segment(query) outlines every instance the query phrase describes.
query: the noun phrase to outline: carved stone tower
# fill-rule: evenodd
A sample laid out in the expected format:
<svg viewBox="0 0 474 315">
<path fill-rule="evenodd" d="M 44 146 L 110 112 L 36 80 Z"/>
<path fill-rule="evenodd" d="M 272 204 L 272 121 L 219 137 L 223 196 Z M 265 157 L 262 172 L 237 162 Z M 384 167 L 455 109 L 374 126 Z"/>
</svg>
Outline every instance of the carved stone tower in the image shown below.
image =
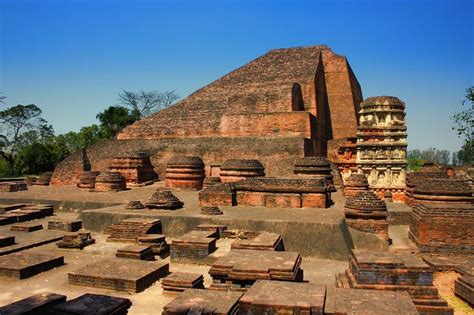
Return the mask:
<svg viewBox="0 0 474 315">
<path fill-rule="evenodd" d="M 407 160 L 407 131 L 405 123 L 405 103 L 395 97 L 387 96 L 379 96 L 377 97 L 370 97 L 360 104 L 359 118 L 360 122 L 357 132 L 357 154 L 356 161 L 358 172 L 366 175 L 369 183 L 369 187 L 376 192 L 379 197 L 390 197 L 397 202 L 403 202 L 404 198 L 405 183 Z"/>
</svg>

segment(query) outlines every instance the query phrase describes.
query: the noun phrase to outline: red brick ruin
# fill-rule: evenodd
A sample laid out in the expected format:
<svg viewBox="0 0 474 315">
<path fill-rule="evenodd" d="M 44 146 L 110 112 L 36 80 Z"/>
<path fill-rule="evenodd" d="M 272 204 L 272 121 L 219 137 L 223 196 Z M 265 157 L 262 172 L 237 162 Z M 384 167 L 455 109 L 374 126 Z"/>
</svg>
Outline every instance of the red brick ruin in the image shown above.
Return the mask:
<svg viewBox="0 0 474 315">
<path fill-rule="evenodd" d="M 161 178 L 165 178 L 167 163 L 171 157 L 187 155 L 200 157 L 206 165 L 206 174 L 211 174 L 211 165 L 221 165 L 229 159 L 257 159 L 264 165 L 266 176 L 289 176 L 293 174 L 293 166 L 296 159 L 308 156 L 332 156 L 348 138 L 355 137 L 358 121 L 357 115 L 362 97 L 361 88 L 346 58 L 336 54 L 327 46 L 304 47 L 273 50 L 200 89 L 171 107 L 147 117 L 124 129 L 115 139 L 102 142 L 72 154 L 54 170 L 52 185 L 77 184 L 86 164 L 94 171 L 103 171 L 113 164 L 114 158 L 118 156 L 129 156 L 142 151 L 149 152 L 152 165 Z"/>
</svg>

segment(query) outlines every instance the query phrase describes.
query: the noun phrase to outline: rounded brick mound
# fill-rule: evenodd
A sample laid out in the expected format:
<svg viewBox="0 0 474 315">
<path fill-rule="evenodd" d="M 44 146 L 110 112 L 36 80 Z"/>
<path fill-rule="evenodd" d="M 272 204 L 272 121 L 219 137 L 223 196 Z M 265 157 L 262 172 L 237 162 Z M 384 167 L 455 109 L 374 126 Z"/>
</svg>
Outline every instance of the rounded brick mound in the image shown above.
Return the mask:
<svg viewBox="0 0 474 315">
<path fill-rule="evenodd" d="M 166 179 L 165 181 L 166 187 L 192 189 L 201 190 L 203 186 L 204 174 L 204 163 L 201 158 L 197 157 L 181 157 L 177 156 L 170 159 L 167 164 L 166 171 Z"/>
<path fill-rule="evenodd" d="M 128 209 L 136 210 L 137 209 L 143 209 L 146 207 L 139 201 L 130 201 L 125 208 Z"/>
<path fill-rule="evenodd" d="M 253 159 L 231 159 L 226 161 L 221 165 L 220 172 L 220 178 L 222 182 L 236 182 L 248 178 L 265 176 L 265 170 L 263 165 L 260 161 Z"/>
<path fill-rule="evenodd" d="M 344 194 L 346 197 L 353 196 L 358 192 L 363 191 L 367 191 L 369 187 L 368 181 L 366 176 L 363 174 L 351 174 L 347 180 L 346 180 L 344 188 Z"/>
<path fill-rule="evenodd" d="M 417 180 L 412 190 L 412 203 L 455 203 L 470 204 L 474 202 L 474 198 L 472 196 L 472 189 L 467 181 L 447 178 L 430 178 L 432 179 L 421 180 Z"/>
<path fill-rule="evenodd" d="M 210 177 L 206 177 L 203 182 L 203 190 L 207 188 L 212 186 L 216 186 L 222 183 L 220 177 L 214 176 L 208 176 Z"/>
<path fill-rule="evenodd" d="M 34 185 L 47 186 L 51 185 L 50 184 L 51 179 L 52 175 L 52 172 L 48 172 L 41 174 L 34 183 Z"/>
<path fill-rule="evenodd" d="M 329 191 L 336 191 L 334 184 L 331 165 L 327 158 L 323 157 L 305 157 L 296 160 L 294 166 L 294 174 L 300 176 L 304 176 L 316 178 L 322 178 L 326 179 L 328 186 Z"/>
<path fill-rule="evenodd" d="M 78 188 L 86 188 L 93 189 L 95 186 L 96 177 L 99 175 L 99 172 L 95 171 L 84 171 L 82 175 L 80 177 L 79 182 L 77 185 Z"/>
<path fill-rule="evenodd" d="M 345 216 L 348 226 L 363 232 L 373 233 L 384 240 L 388 240 L 388 226 L 387 215 L 388 217 L 387 208 L 385 202 L 378 197 L 373 191 L 361 191 L 355 193 L 355 195 L 347 198 L 345 204 Z"/>
<path fill-rule="evenodd" d="M 145 207 L 151 209 L 160 209 L 171 210 L 178 209 L 183 207 L 184 203 L 179 200 L 171 191 L 167 190 L 158 190 L 153 194 L 145 204 Z"/>
<path fill-rule="evenodd" d="M 427 167 L 423 167 L 420 171 L 408 173 L 406 177 L 405 203 L 409 205 L 413 204 L 414 200 L 413 194 L 414 192 L 414 188 L 419 184 L 425 181 L 440 178 L 448 178 L 447 172 L 444 170 L 434 166 L 429 166 Z"/>
<path fill-rule="evenodd" d="M 218 206 L 203 206 L 201 209 L 201 214 L 204 215 L 223 215 L 223 213 Z"/>
<path fill-rule="evenodd" d="M 109 191 L 118 191 L 126 189 L 126 182 L 124 177 L 118 172 L 113 172 L 108 171 L 100 173 L 96 178 L 95 183 L 95 190 L 104 192 Z"/>
</svg>

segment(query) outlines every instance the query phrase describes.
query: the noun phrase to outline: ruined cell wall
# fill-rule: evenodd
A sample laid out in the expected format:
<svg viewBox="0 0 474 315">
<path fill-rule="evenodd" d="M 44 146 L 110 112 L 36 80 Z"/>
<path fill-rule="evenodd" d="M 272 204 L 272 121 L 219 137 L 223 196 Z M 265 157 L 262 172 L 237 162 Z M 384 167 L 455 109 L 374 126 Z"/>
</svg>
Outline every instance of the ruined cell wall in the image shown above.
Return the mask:
<svg viewBox="0 0 474 315">
<path fill-rule="evenodd" d="M 296 158 L 303 157 L 309 140 L 299 137 L 272 138 L 272 139 L 262 137 L 244 138 L 233 138 L 229 137 L 217 138 L 201 137 L 203 138 L 144 140 L 105 140 L 87 148 L 86 153 L 92 169 L 96 171 L 104 171 L 111 165 L 114 156 L 125 155 L 138 151 L 149 153 L 155 172 L 159 174 L 159 178 L 163 180 L 165 176 L 166 164 L 172 156 L 198 156 L 202 158 L 206 166 L 206 175 L 209 176 L 209 170 L 211 163 L 222 163 L 237 156 L 246 159 L 258 159 L 264 164 L 267 175 L 276 176 L 286 176 L 286 169 L 292 169 Z M 83 171 L 82 152 L 76 151 L 59 164 L 53 173 L 52 185 L 75 185 Z"/>
</svg>

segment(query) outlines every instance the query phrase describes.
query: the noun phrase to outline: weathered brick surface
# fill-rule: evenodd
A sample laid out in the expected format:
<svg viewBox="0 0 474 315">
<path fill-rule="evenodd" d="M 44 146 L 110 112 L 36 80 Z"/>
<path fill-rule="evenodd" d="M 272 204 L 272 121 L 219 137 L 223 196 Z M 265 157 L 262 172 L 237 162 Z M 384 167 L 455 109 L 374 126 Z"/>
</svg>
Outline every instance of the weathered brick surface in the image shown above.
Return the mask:
<svg viewBox="0 0 474 315">
<path fill-rule="evenodd" d="M 15 237 L 13 236 L 0 235 L 0 247 L 10 246 L 11 245 L 15 244 Z"/>
<path fill-rule="evenodd" d="M 209 254 L 216 250 L 216 231 L 211 231 L 201 230 L 199 231 L 191 231 L 179 237 L 172 239 L 170 247 L 170 256 L 172 262 L 192 262 L 207 261 Z"/>
<path fill-rule="evenodd" d="M 109 167 L 110 172 L 117 172 L 121 174 L 125 179 L 126 183 L 130 185 L 139 185 L 143 183 L 153 182 L 158 179 L 158 175 L 156 174 L 150 161 L 150 157 L 147 153 L 143 152 L 136 153 L 123 156 L 115 157 Z"/>
<path fill-rule="evenodd" d="M 243 239 L 234 241 L 231 245 L 231 249 L 244 249 L 259 250 L 284 251 L 284 244 L 281 235 L 274 233 L 265 232 L 261 232 L 253 238 L 249 239 Z"/>
<path fill-rule="evenodd" d="M 108 226 L 104 231 L 104 233 L 110 235 L 107 239 L 108 242 L 122 242 L 135 243 L 139 237 L 143 237 L 149 234 L 160 234 L 162 231 L 162 227 L 160 219 L 146 219 L 132 218 L 130 219 L 126 219 Z"/>
<path fill-rule="evenodd" d="M 235 182 L 249 178 L 265 176 L 265 169 L 263 165 L 260 161 L 253 159 L 231 159 L 224 162 L 220 167 L 220 171 L 219 175 L 222 183 Z"/>
<path fill-rule="evenodd" d="M 161 283 L 164 290 L 165 291 L 181 292 L 187 289 L 204 289 L 204 278 L 202 274 L 198 274 L 181 272 L 173 272 L 173 273 L 162 279 Z"/>
<path fill-rule="evenodd" d="M 409 236 L 417 245 L 420 251 L 424 252 L 441 253 L 453 253 L 474 254 L 474 205 L 443 204 L 433 205 L 428 205 L 418 204 L 413 207 Z"/>
<path fill-rule="evenodd" d="M 414 315 L 419 314 L 409 295 L 405 292 L 396 292 L 380 291 L 357 289 L 341 288 L 333 289 L 328 287 L 324 309 L 324 314 L 332 315 L 349 314 L 380 314 L 403 315 Z"/>
<path fill-rule="evenodd" d="M 361 191 L 352 196 L 346 197 L 345 208 L 345 216 L 348 226 L 364 232 L 373 233 L 384 240 L 388 240 L 388 223 L 387 219 L 388 215 L 387 208 L 385 202 L 378 197 L 371 191 Z"/>
<path fill-rule="evenodd" d="M 212 264 L 209 273 L 213 279 L 213 283 L 211 288 L 218 290 L 234 289 L 241 290 L 245 290 L 253 284 L 257 279 L 270 280 L 294 281 L 298 282 L 303 280 L 303 270 L 300 268 L 302 259 L 300 255 L 294 252 L 274 251 L 248 250 L 236 250 L 234 249 L 220 258 Z"/>
<path fill-rule="evenodd" d="M 52 293 L 44 292 L 46 293 L 40 293 L 4 306 L 0 308 L 0 314 L 23 314 L 27 315 L 36 314 L 50 314 L 49 311 L 53 306 L 64 303 L 66 300 L 66 296 Z"/>
<path fill-rule="evenodd" d="M 144 206 L 149 209 L 153 209 L 172 210 L 179 209 L 183 207 L 184 203 L 177 198 L 170 190 L 164 190 L 158 189 L 147 201 Z"/>
<path fill-rule="evenodd" d="M 116 257 L 121 258 L 125 258 L 143 260 L 154 260 L 154 255 L 153 250 L 151 246 L 143 245 L 128 245 L 128 246 L 118 249 L 116 253 Z"/>
<path fill-rule="evenodd" d="M 204 164 L 201 158 L 197 157 L 190 157 L 185 156 L 181 157 L 174 157 L 169 160 L 166 167 L 166 187 L 179 188 L 201 190 L 203 185 L 203 181 L 205 176 Z"/>
<path fill-rule="evenodd" d="M 128 148 L 133 152 L 144 149 L 151 154 L 153 166 L 164 176 L 164 166 L 171 156 L 185 153 L 201 157 L 207 165 L 221 163 L 230 158 L 248 159 L 257 158 L 263 162 L 269 175 L 291 175 L 294 159 L 302 156 L 326 155 L 327 141 L 355 136 L 358 105 L 362 99 L 361 89 L 345 57 L 336 55 L 326 46 L 305 47 L 273 50 L 200 89 L 173 106 L 147 117 L 124 129 L 112 145 L 102 143 L 87 149 L 85 154 L 89 166 L 101 172 L 118 152 Z M 84 168 L 84 152 L 77 152 L 57 167 L 53 179 L 53 184 L 67 184 L 76 180 Z M 270 163 L 278 160 L 278 167 Z"/>
<path fill-rule="evenodd" d="M 72 233 L 67 233 L 64 235 L 62 240 L 57 243 L 58 248 L 67 249 L 77 249 L 81 250 L 85 247 L 87 246 L 95 243 L 95 239 L 92 238 L 90 233 L 88 232 L 70 232 Z"/>
<path fill-rule="evenodd" d="M 321 285 L 317 285 L 306 283 L 298 283 L 278 281 L 273 281 L 257 280 L 255 284 L 245 293 L 239 301 L 239 314 L 278 314 L 282 313 L 301 314 L 309 314 L 311 315 L 324 314 L 324 306 L 326 294 L 326 287 Z"/>
<path fill-rule="evenodd" d="M 5 277 L 21 279 L 27 278 L 60 266 L 64 264 L 64 256 L 58 256 L 39 254 L 23 251 L 24 252 L 15 253 L 3 256 L 0 257 L 0 276 Z"/>
<path fill-rule="evenodd" d="M 188 289 L 181 293 L 171 302 L 164 306 L 162 315 L 193 314 L 204 314 L 227 315 L 235 315 L 239 313 L 238 302 L 242 295 L 242 293 L 236 292 L 220 292 L 198 289 Z"/>
<path fill-rule="evenodd" d="M 94 189 L 95 188 L 95 184 L 96 178 L 99 174 L 101 172 L 95 171 L 84 171 L 80 177 L 79 178 L 79 182 L 77 183 L 77 187 L 80 188 Z M 54 185 L 54 181 L 52 184 Z"/>
<path fill-rule="evenodd" d="M 387 290 L 392 291 L 406 291 L 412 299 L 418 310 L 422 314 L 453 314 L 453 309 L 448 307 L 447 303 L 438 296 L 438 290 L 433 285 L 433 270 L 422 260 L 412 254 L 407 254 L 387 252 L 381 252 L 365 250 L 352 250 L 349 261 L 349 267 L 344 275 L 340 275 L 346 280 L 337 279 L 336 284 L 343 287 L 347 286 L 352 288 L 359 289 Z"/>
<path fill-rule="evenodd" d="M 344 196 L 347 197 L 353 196 L 358 192 L 363 191 L 367 191 L 369 188 L 369 186 L 367 178 L 364 174 L 360 174 L 354 173 L 356 174 L 351 174 L 347 179 L 344 184 Z"/>
<path fill-rule="evenodd" d="M 75 232 L 81 229 L 82 227 L 82 221 L 80 220 L 50 220 L 52 221 L 48 221 L 48 229 L 51 230 L 59 230 L 69 232 Z"/>
<path fill-rule="evenodd" d="M 455 294 L 460 297 L 467 302 L 472 306 L 474 306 L 474 276 L 470 275 L 464 275 L 455 280 Z"/>
<path fill-rule="evenodd" d="M 88 293 L 61 304 L 53 306 L 49 311 L 52 315 L 67 314 L 83 314 L 106 315 L 126 315 L 132 303 L 129 299 L 116 297 L 105 295 Z"/>
<path fill-rule="evenodd" d="M 117 258 L 109 258 L 85 266 L 75 271 L 68 273 L 68 278 L 69 284 L 78 285 L 123 291 L 131 293 L 141 292 L 169 273 L 169 264 L 163 261 L 157 262 Z"/>
<path fill-rule="evenodd" d="M 125 178 L 118 172 L 106 171 L 101 173 L 96 177 L 95 182 L 95 191 L 104 192 L 126 190 L 126 183 Z"/>
</svg>

